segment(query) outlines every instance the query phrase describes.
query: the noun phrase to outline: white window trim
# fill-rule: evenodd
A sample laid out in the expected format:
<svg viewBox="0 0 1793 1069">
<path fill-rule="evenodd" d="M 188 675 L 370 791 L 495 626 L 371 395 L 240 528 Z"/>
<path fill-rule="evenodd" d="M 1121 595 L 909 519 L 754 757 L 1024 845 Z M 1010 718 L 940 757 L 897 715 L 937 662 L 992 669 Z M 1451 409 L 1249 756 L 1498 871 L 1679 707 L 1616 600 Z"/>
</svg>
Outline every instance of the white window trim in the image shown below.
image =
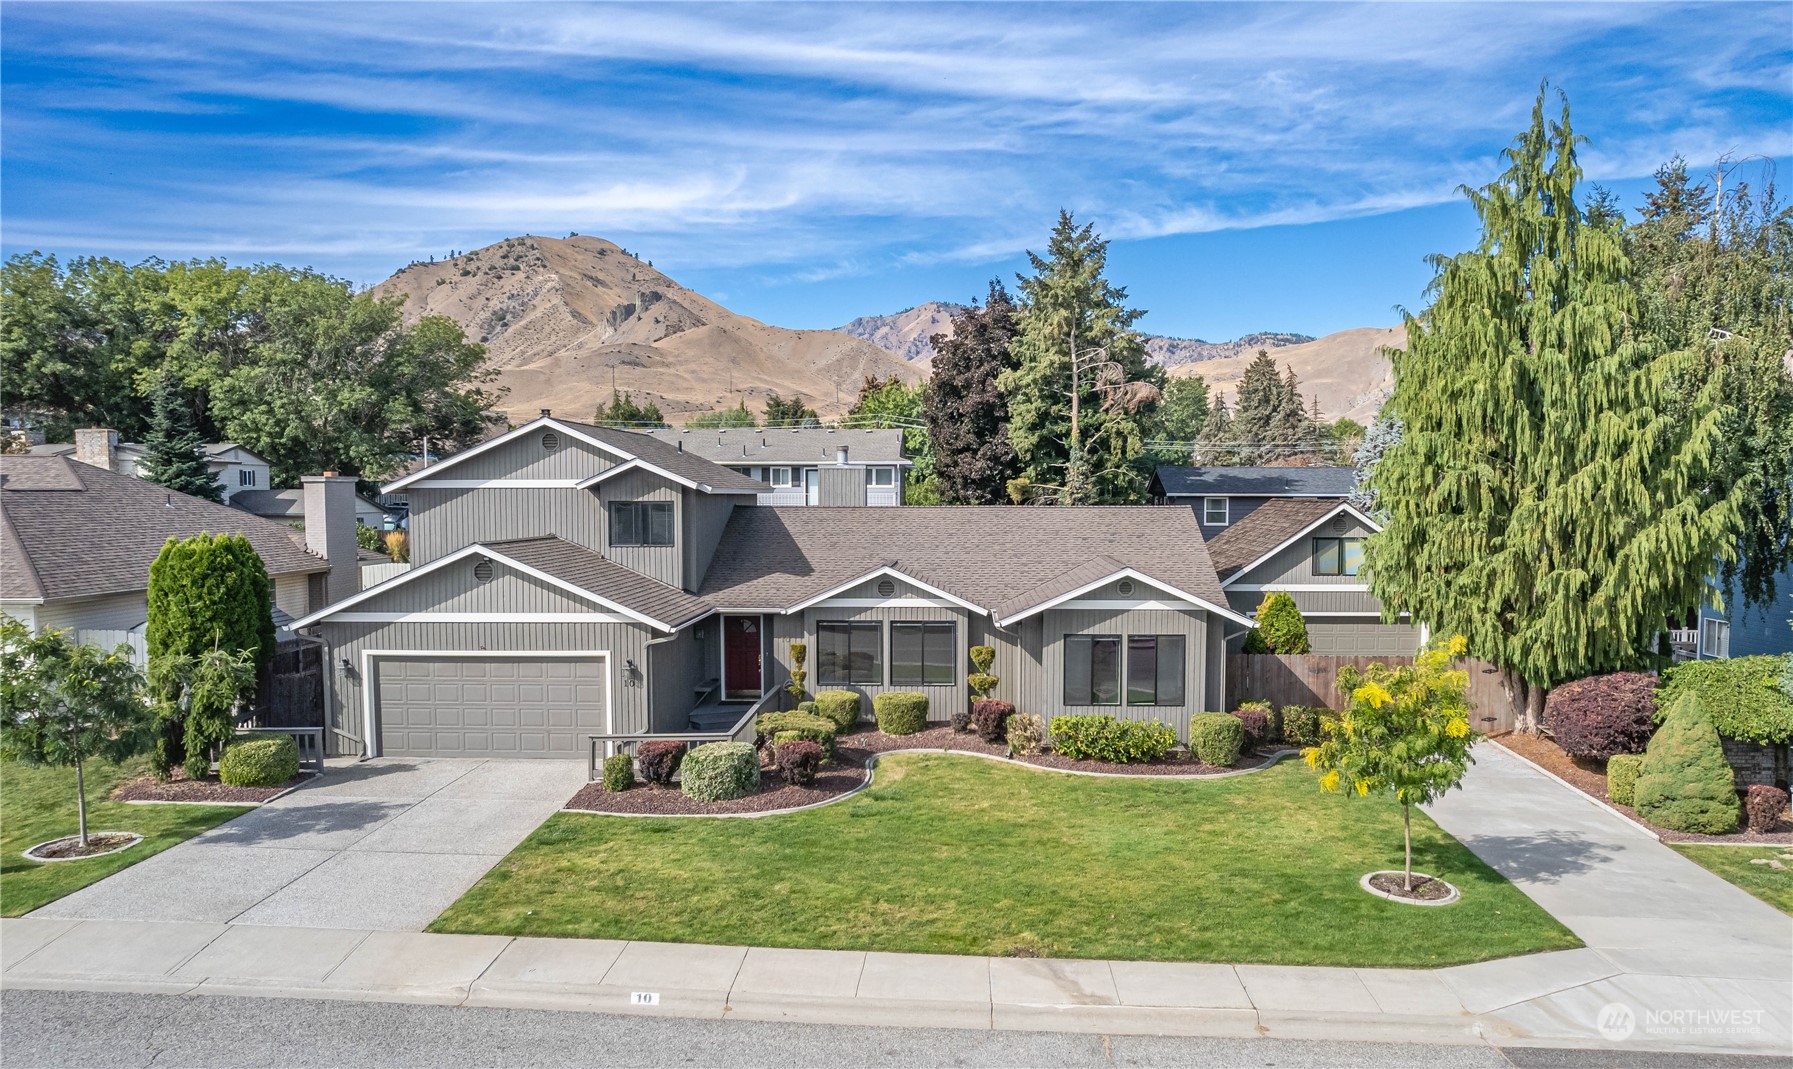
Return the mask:
<svg viewBox="0 0 1793 1069">
<path fill-rule="evenodd" d="M 1205 496 L 1202 500 L 1202 525 L 1226 527 L 1230 522 L 1230 498 L 1217 496 Z M 1209 503 L 1219 501 L 1221 505 L 1221 518 L 1217 521 L 1209 518 Z"/>
<path fill-rule="evenodd" d="M 1236 623 L 1249 627 L 1256 627 L 1256 621 L 1224 606 L 1216 605 L 1194 595 L 1148 576 L 1131 568 L 1124 568 L 1084 585 L 1074 590 L 1021 610 L 1007 617 L 996 619 L 997 625 L 1006 628 L 1023 619 L 1074 600 L 1092 591 L 1123 578 L 1130 578 L 1203 609 L 1216 613 Z"/>
<path fill-rule="evenodd" d="M 380 739 L 376 721 L 376 700 L 378 685 L 374 664 L 375 658 L 414 659 L 439 658 L 533 659 L 602 659 L 604 663 L 605 693 L 605 734 L 614 734 L 614 700 L 613 665 L 609 650 L 541 651 L 478 650 L 365 650 L 361 651 L 361 669 L 364 741 L 364 755 L 371 758 L 381 756 Z M 606 751 L 613 749 L 614 744 L 606 743 Z"/>
<path fill-rule="evenodd" d="M 1700 619 L 1699 654 L 1702 659 L 1728 659 L 1729 653 L 1730 624 L 1728 620 L 1712 617 Z"/>
<path fill-rule="evenodd" d="M 889 566 L 883 566 L 853 578 L 792 605 L 781 611 L 786 615 L 790 615 L 832 599 L 844 592 L 869 581 L 882 577 L 888 577 L 919 589 L 966 610 L 981 615 L 988 615 L 986 610 Z M 887 604 L 890 599 L 880 599 L 877 604 Z"/>
<path fill-rule="evenodd" d="M 868 466 L 868 485 L 877 488 L 894 488 L 896 484 L 896 468 L 885 465 Z M 879 481 L 881 477 L 888 481 Z"/>
</svg>

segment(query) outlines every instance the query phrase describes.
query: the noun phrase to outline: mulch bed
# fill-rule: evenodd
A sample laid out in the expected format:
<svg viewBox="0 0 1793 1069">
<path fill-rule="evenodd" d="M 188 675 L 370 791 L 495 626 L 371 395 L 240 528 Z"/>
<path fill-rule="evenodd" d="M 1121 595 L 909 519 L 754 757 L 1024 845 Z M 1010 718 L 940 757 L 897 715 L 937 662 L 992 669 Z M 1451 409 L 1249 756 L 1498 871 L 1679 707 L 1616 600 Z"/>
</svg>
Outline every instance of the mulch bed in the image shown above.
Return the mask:
<svg viewBox="0 0 1793 1069">
<path fill-rule="evenodd" d="M 1532 761 L 1582 791 L 1640 823 L 1668 843 L 1744 845 L 1793 845 L 1793 823 L 1785 814 L 1769 834 L 1758 834 L 1741 827 L 1738 832 L 1725 835 L 1710 835 L 1682 832 L 1657 827 L 1645 819 L 1632 807 L 1613 802 L 1606 796 L 1607 782 L 1601 763 L 1572 758 L 1553 742 L 1542 737 L 1515 732 L 1493 737 L 1493 741 Z"/>
<path fill-rule="evenodd" d="M 166 783 L 147 775 L 130 780 L 116 788 L 108 797 L 111 801 L 158 801 L 200 804 L 217 803 L 259 803 L 267 801 L 306 779 L 304 774 L 277 786 L 267 787 L 245 787 L 227 786 L 212 778 L 201 780 L 189 780 L 182 771 L 176 770 Z"/>
<path fill-rule="evenodd" d="M 29 856 L 40 859 L 55 860 L 88 857 L 117 850 L 140 838 L 132 833 L 89 833 L 87 846 L 82 848 L 78 835 L 58 840 L 33 849 Z"/>
<path fill-rule="evenodd" d="M 1382 872 L 1371 876 L 1369 883 L 1378 891 L 1398 897 L 1422 901 L 1436 901 L 1450 897 L 1453 889 L 1444 881 L 1429 877 L 1417 878 L 1412 890 L 1405 889 L 1405 877 L 1403 873 Z"/>
<path fill-rule="evenodd" d="M 588 783 L 564 806 L 568 809 L 612 814 L 707 815 L 769 812 L 819 803 L 847 793 L 864 784 L 868 773 L 864 763 L 875 754 L 901 750 L 935 750 L 1007 756 L 1007 743 L 986 743 L 973 733 L 956 733 L 948 725 L 905 736 L 891 736 L 873 730 L 839 738 L 833 761 L 821 769 L 811 787 L 796 787 L 785 784 L 775 771 L 762 764 L 760 789 L 748 795 L 723 802 L 697 802 L 677 789 L 644 784 L 623 792 L 606 792 L 599 782 Z M 1016 761 L 1048 768 L 1148 776 L 1201 776 L 1261 767 L 1272 759 L 1264 754 L 1253 755 L 1231 769 L 1206 766 L 1187 753 L 1178 752 L 1163 761 L 1126 764 L 1068 759 L 1052 753 L 1023 756 Z"/>
</svg>

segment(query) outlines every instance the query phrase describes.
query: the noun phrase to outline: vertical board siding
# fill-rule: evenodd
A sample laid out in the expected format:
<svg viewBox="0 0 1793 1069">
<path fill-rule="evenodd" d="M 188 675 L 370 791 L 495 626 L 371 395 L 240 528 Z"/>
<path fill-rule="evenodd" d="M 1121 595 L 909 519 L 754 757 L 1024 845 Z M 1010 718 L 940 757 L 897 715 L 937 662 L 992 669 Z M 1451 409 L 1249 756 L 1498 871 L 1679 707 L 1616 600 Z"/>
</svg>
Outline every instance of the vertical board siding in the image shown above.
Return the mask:
<svg viewBox="0 0 1793 1069">
<path fill-rule="evenodd" d="M 296 618 L 306 615 L 314 608 L 310 595 L 310 576 L 306 574 L 285 574 L 271 577 L 273 603 L 283 611 Z"/>
<path fill-rule="evenodd" d="M 619 458 L 564 432 L 554 431 L 559 440 L 559 449 L 549 453 L 543 448 L 542 439 L 552 428 L 544 428 L 484 453 L 456 462 L 439 476 L 446 480 L 502 479 L 583 479 L 596 475 L 619 462 Z"/>
<path fill-rule="evenodd" d="M 1288 591 L 1289 595 L 1303 613 L 1348 613 L 1379 617 L 1382 609 L 1380 601 L 1367 591 L 1342 586 L 1335 590 L 1316 591 L 1308 590 Z M 1272 591 L 1239 589 L 1228 589 L 1228 606 L 1245 616 L 1254 616 L 1259 605 Z"/>
<path fill-rule="evenodd" d="M 867 470 L 860 467 L 831 467 L 825 466 L 818 469 L 818 504 L 822 506 L 849 507 L 867 505 Z"/>
<path fill-rule="evenodd" d="M 679 545 L 685 507 L 679 485 L 650 472 L 637 469 L 626 472 L 599 485 L 595 519 L 602 540 L 598 550 L 613 561 L 672 587 L 684 587 L 681 549 Z M 657 501 L 671 502 L 674 508 L 673 527 L 675 544 L 671 546 L 610 546 L 609 541 L 608 506 L 613 502 L 636 502 Z"/>
<path fill-rule="evenodd" d="M 1368 537 L 1372 532 L 1354 517 L 1346 514 L 1296 538 L 1295 542 L 1268 560 L 1238 577 L 1235 582 L 1246 584 L 1262 584 L 1285 583 L 1359 585 L 1365 581 L 1362 576 L 1315 575 L 1312 565 L 1312 539 L 1318 537 Z M 1347 520 L 1342 531 L 1334 530 L 1334 523 L 1340 518 Z"/>
<path fill-rule="evenodd" d="M 1041 625 L 1042 670 L 1035 675 L 1041 681 L 1036 705 L 1018 710 L 1043 716 L 1048 721 L 1058 715 L 1111 715 L 1121 719 L 1144 721 L 1156 720 L 1171 725 L 1180 741 L 1187 741 L 1190 715 L 1206 710 L 1210 615 L 1202 610 L 1127 610 L 1047 609 Z M 1185 636 L 1184 704 L 1180 706 L 1066 706 L 1063 701 L 1064 635 L 1115 634 L 1123 636 L 1132 635 L 1179 634 Z"/>
<path fill-rule="evenodd" d="M 540 537 L 553 535 L 600 553 L 604 550 L 602 515 L 595 493 L 572 488 L 527 488 L 435 489 L 414 487 L 409 491 L 412 564 L 419 566 L 458 551 L 473 543 Z"/>
<path fill-rule="evenodd" d="M 754 499 L 746 495 L 713 495 L 687 489 L 683 493 L 684 512 L 679 530 L 684 554 L 684 588 L 693 592 L 700 587 L 731 515 L 737 504 L 749 507 Z"/>
<path fill-rule="evenodd" d="M 689 727 L 690 713 L 696 704 L 695 686 L 707 678 L 702 671 L 705 643 L 696 638 L 696 627 L 688 627 L 664 641 L 657 641 L 646 647 L 650 730 L 656 732 L 684 731 Z"/>
<path fill-rule="evenodd" d="M 1263 497 L 1230 497 L 1228 523 L 1224 525 L 1208 525 L 1203 522 L 1203 496 L 1174 499 L 1179 503 L 1186 503 L 1193 511 L 1205 540 L 1211 540 L 1229 527 L 1237 524 L 1246 516 L 1270 499 Z"/>
<path fill-rule="evenodd" d="M 140 627 L 147 622 L 147 591 L 138 591 L 132 593 L 47 601 L 35 609 L 36 626 L 43 628 L 94 630 L 128 630 Z"/>
<path fill-rule="evenodd" d="M 534 576 L 514 569 L 500 560 L 492 560 L 493 572 L 491 580 L 479 583 L 474 573 L 482 558 L 474 555 L 370 597 L 350 611 L 381 612 L 525 612 L 559 613 L 604 611 L 588 599 L 581 598 Z"/>
<path fill-rule="evenodd" d="M 836 608 L 818 607 L 805 610 L 802 616 L 804 639 L 809 645 L 809 692 L 826 689 L 852 690 L 862 695 L 864 715 L 871 716 L 875 695 L 888 692 L 917 692 L 928 697 L 928 719 L 933 722 L 947 722 L 954 710 L 966 707 L 970 694 L 964 677 L 974 669 L 969 664 L 968 613 L 958 606 L 918 607 Z M 892 666 L 889 621 L 909 622 L 951 622 L 955 624 L 956 663 L 954 683 L 948 686 L 892 685 L 888 683 Z M 823 682 L 820 678 L 817 661 L 816 625 L 821 622 L 868 622 L 883 621 L 882 646 L 882 676 L 885 682 L 878 684 L 843 684 Z M 905 584 L 899 584 L 897 597 L 924 596 Z M 788 657 L 788 646 L 781 654 Z"/>
<path fill-rule="evenodd" d="M 1276 706 L 1297 705 L 1343 709 L 1348 701 L 1335 685 L 1339 669 L 1348 665 L 1362 670 L 1374 662 L 1394 666 L 1414 663 L 1414 656 L 1234 655 L 1227 657 L 1228 692 L 1234 705 L 1246 700 L 1266 700 Z M 1514 730 L 1514 719 L 1510 705 L 1502 689 L 1498 672 L 1486 662 L 1470 659 L 1461 663 L 1469 678 L 1469 699 L 1473 710 L 1472 725 L 1479 731 L 1490 733 Z"/>
</svg>

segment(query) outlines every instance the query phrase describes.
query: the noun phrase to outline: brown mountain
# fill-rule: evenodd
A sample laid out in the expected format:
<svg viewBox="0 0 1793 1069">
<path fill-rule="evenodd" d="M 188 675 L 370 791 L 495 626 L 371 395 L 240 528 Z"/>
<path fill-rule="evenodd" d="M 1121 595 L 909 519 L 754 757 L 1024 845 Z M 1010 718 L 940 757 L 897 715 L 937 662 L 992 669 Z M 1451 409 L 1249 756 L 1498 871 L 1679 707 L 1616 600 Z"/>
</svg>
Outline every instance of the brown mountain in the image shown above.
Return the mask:
<svg viewBox="0 0 1793 1069">
<path fill-rule="evenodd" d="M 1330 419 L 1347 416 L 1367 426 L 1394 384 L 1390 362 L 1381 352 L 1382 347 L 1403 348 L 1405 343 L 1404 327 L 1360 328 L 1337 332 L 1307 343 L 1271 349 L 1281 368 L 1294 367 L 1303 395 L 1318 394 L 1322 411 Z M 1256 348 L 1233 356 L 1178 366 L 1169 370 L 1173 376 L 1198 375 L 1211 387 L 1226 395 L 1230 406 L 1235 401 L 1238 382 L 1256 353 Z"/>
<path fill-rule="evenodd" d="M 483 342 L 509 393 L 499 407 L 515 420 L 530 418 L 544 406 L 571 418 L 585 418 L 617 388 L 631 392 L 637 401 L 653 401 L 674 424 L 694 413 L 729 406 L 742 397 L 757 414 L 768 392 L 801 397 L 825 417 L 845 413 L 867 374 L 916 381 L 926 372 L 863 340 L 833 331 L 800 331 L 771 326 L 738 314 L 684 287 L 609 241 L 583 236 L 558 239 L 530 235 L 509 239 L 440 263 L 414 263 L 376 287 L 376 292 L 405 295 L 407 318 L 443 314 L 459 323 L 471 339 Z"/>
</svg>

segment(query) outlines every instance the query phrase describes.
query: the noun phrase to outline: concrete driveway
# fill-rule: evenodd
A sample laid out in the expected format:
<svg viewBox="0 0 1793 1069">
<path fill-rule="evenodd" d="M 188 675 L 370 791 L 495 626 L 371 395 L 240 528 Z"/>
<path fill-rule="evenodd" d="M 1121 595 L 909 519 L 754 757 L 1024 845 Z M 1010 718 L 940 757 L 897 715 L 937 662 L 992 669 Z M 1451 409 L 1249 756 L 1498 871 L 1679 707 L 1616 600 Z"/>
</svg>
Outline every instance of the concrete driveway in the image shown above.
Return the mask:
<svg viewBox="0 0 1793 1069">
<path fill-rule="evenodd" d="M 402 931 L 420 931 L 574 794 L 586 781 L 584 762 L 391 758 L 332 764 L 323 776 L 298 790 L 36 911 L 36 917 L 209 922 Z"/>
</svg>

